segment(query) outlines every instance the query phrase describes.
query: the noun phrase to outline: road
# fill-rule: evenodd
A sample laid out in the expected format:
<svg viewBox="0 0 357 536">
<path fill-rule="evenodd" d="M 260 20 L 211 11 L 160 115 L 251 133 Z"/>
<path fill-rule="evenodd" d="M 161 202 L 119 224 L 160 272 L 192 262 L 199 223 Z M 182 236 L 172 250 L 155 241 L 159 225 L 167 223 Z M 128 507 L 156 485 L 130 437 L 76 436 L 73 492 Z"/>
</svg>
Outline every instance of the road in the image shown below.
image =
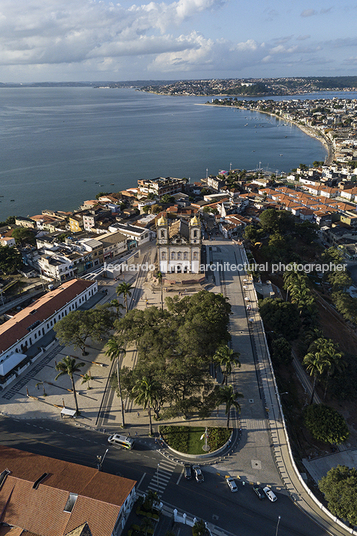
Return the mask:
<svg viewBox="0 0 357 536">
<path fill-rule="evenodd" d="M 248 484 L 244 487 L 238 480 L 239 492 L 232 495 L 225 481 L 225 473 L 212 467 L 203 468 L 205 482 L 199 485 L 194 479 L 187 481 L 183 478 L 181 465 L 168 462 L 156 449 L 153 441 L 148 444 L 138 444 L 136 449 L 130 452 L 110 446 L 103 465 L 103 471 L 137 480 L 139 484 L 139 490 L 144 491 L 159 484 L 159 492 L 164 503 L 210 522 L 233 534 L 240 536 L 250 536 L 257 534 L 264 536 L 275 536 L 277 516 L 281 516 L 279 536 L 324 536 L 328 533 L 321 530 L 298 509 L 293 504 L 288 497 L 278 493 L 278 501 L 272 504 L 267 500 L 259 501 Z M 3 445 L 92 467 L 96 466 L 96 457 L 103 454 L 108 447 L 107 436 L 98 432 L 58 421 L 46 420 L 33 420 L 28 422 L 0 417 L 0 440 Z"/>
</svg>

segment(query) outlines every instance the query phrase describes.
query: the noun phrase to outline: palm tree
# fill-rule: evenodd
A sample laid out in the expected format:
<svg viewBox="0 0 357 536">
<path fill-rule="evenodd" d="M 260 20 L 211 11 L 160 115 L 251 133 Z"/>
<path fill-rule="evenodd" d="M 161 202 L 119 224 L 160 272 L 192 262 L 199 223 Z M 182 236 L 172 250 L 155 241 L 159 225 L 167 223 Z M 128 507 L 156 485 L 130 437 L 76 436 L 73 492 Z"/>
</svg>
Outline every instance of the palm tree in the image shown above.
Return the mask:
<svg viewBox="0 0 357 536">
<path fill-rule="evenodd" d="M 154 404 L 157 397 L 157 392 L 159 388 L 158 382 L 150 378 L 144 376 L 137 381 L 132 390 L 132 396 L 136 404 L 142 405 L 144 409 L 148 408 L 149 422 L 149 435 L 152 436 L 152 424 L 151 409 Z"/>
<path fill-rule="evenodd" d="M 327 375 L 325 387 L 324 397 L 325 399 L 326 395 L 329 377 L 337 370 L 342 371 L 345 366 L 345 362 L 343 360 L 343 353 L 339 351 L 338 345 L 335 344 L 331 339 L 327 339 L 323 337 L 319 337 L 313 342 L 309 348 L 310 352 L 312 352 L 321 359 L 324 359 L 327 363 L 327 364 L 323 372 L 327 371 Z"/>
<path fill-rule="evenodd" d="M 161 308 L 163 311 L 163 275 L 161 271 L 160 270 L 157 274 L 157 277 L 160 284 L 161 296 Z"/>
<path fill-rule="evenodd" d="M 55 380 L 56 380 L 61 376 L 66 374 L 70 377 L 72 385 L 72 389 L 74 397 L 75 402 L 76 414 L 80 413 L 79 411 L 76 392 L 74 380 L 74 374 L 80 370 L 86 364 L 82 362 L 77 363 L 76 359 L 69 356 L 65 356 L 61 361 L 56 364 L 55 369 L 60 372 L 56 375 Z"/>
<path fill-rule="evenodd" d="M 320 376 L 325 372 L 331 367 L 330 358 L 321 351 L 320 351 L 316 345 L 317 341 L 322 340 L 318 338 L 310 347 L 311 351 L 306 354 L 303 360 L 303 365 L 305 365 L 306 369 L 310 376 L 313 376 L 313 384 L 311 397 L 310 404 L 312 404 L 315 392 L 317 379 Z"/>
<path fill-rule="evenodd" d="M 120 317 L 120 309 L 124 308 L 124 306 L 116 299 L 112 299 L 109 303 L 108 305 L 111 307 L 114 307 L 116 311 L 116 316 L 118 320 Z"/>
<path fill-rule="evenodd" d="M 242 366 L 239 360 L 240 354 L 231 349 L 230 349 L 228 345 L 221 345 L 216 351 L 213 357 L 213 361 L 217 362 L 220 366 L 224 366 L 225 370 L 223 375 L 222 384 L 227 383 L 228 379 L 228 375 L 231 374 L 233 365 Z"/>
<path fill-rule="evenodd" d="M 87 388 L 88 390 L 91 389 L 90 382 L 92 379 L 92 378 L 90 374 L 91 373 L 87 373 L 82 376 L 82 380 L 81 384 L 87 383 Z"/>
<path fill-rule="evenodd" d="M 107 349 L 106 354 L 109 358 L 110 356 L 110 360 L 117 359 L 117 371 L 118 389 L 119 395 L 121 402 L 122 426 L 125 427 L 125 418 L 124 403 L 122 394 L 120 372 L 120 356 L 122 353 L 125 354 L 125 349 L 120 345 L 115 337 L 113 337 L 108 340 L 106 347 Z"/>
<path fill-rule="evenodd" d="M 220 403 L 225 403 L 226 407 L 225 412 L 227 416 L 227 428 L 229 428 L 230 411 L 233 406 L 240 414 L 241 408 L 239 402 L 238 404 L 238 399 L 244 397 L 244 395 L 238 392 L 234 391 L 232 385 L 228 386 L 220 387 L 219 398 Z"/>
<path fill-rule="evenodd" d="M 118 285 L 117 289 L 116 287 L 116 292 L 118 296 L 123 295 L 125 304 L 126 314 L 128 311 L 128 297 L 130 297 L 132 292 L 132 285 L 127 283 L 125 281 Z"/>
</svg>

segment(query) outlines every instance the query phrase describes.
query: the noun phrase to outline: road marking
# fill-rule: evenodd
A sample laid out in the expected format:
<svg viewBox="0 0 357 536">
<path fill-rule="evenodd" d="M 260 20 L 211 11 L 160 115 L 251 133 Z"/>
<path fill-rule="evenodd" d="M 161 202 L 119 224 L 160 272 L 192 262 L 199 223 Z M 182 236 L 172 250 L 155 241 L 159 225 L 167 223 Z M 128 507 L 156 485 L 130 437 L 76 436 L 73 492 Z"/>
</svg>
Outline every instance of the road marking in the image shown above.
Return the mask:
<svg viewBox="0 0 357 536">
<path fill-rule="evenodd" d="M 184 468 L 182 468 L 182 470 L 176 483 L 176 485 L 179 485 L 181 479 L 184 473 Z"/>
<path fill-rule="evenodd" d="M 144 473 L 141 478 L 138 484 L 137 483 L 137 488 L 138 490 L 142 482 L 146 475 L 146 473 Z"/>
</svg>

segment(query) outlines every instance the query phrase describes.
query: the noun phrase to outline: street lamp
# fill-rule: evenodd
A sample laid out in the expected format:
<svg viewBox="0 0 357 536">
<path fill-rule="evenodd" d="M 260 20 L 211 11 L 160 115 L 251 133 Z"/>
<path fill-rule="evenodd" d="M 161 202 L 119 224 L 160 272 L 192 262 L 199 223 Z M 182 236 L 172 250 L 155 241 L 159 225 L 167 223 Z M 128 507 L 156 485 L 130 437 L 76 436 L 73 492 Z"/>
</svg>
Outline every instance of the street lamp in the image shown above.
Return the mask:
<svg viewBox="0 0 357 536">
<path fill-rule="evenodd" d="M 106 449 L 106 450 L 103 456 L 97 455 L 97 461 L 98 459 L 97 468 L 99 472 L 100 470 L 101 472 L 104 461 L 104 460 L 109 449 Z"/>
<path fill-rule="evenodd" d="M 275 536 L 278 536 L 278 531 L 281 518 L 281 516 L 278 516 L 276 528 Z"/>
</svg>

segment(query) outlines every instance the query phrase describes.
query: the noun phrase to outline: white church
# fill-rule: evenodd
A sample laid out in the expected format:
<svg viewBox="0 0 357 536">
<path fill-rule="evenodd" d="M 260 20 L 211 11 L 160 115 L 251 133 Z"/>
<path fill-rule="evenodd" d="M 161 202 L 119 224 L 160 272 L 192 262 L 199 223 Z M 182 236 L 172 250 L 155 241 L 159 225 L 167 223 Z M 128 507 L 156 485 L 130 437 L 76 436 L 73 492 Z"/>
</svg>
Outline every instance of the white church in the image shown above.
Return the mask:
<svg viewBox="0 0 357 536">
<path fill-rule="evenodd" d="M 177 219 L 172 222 L 162 215 L 157 222 L 157 249 L 158 253 L 159 269 L 162 274 L 177 273 L 187 273 L 198 274 L 200 271 L 201 257 L 201 224 L 199 219 L 196 215 L 188 221 L 181 219 Z"/>
</svg>

